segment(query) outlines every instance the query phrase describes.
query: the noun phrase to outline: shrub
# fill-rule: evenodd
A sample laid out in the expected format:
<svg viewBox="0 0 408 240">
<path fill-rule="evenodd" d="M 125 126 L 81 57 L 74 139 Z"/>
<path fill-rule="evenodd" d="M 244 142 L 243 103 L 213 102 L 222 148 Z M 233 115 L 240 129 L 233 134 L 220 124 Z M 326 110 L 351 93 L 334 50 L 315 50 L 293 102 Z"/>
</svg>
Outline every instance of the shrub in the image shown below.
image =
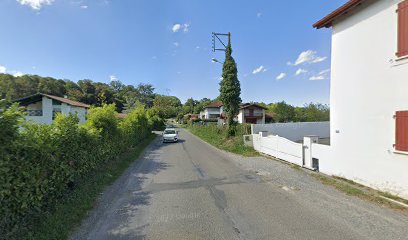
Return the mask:
<svg viewBox="0 0 408 240">
<path fill-rule="evenodd" d="M 154 130 L 159 131 L 164 130 L 165 126 L 164 119 L 160 118 L 156 110 L 154 109 L 149 109 L 147 112 L 147 117 L 150 125 L 153 131 Z"/>
<path fill-rule="evenodd" d="M 23 114 L 15 104 L 8 108 L 0 108 L 0 236 L 7 239 L 20 238 L 19 235 L 26 231 L 32 220 L 38 213 L 52 209 L 66 194 L 96 169 L 100 165 L 109 162 L 114 162 L 118 155 L 135 146 L 151 133 L 152 123 L 143 107 L 136 108 L 121 122 L 116 119 L 115 105 L 105 105 L 99 108 L 90 109 L 86 125 L 78 125 L 79 120 L 77 116 L 72 114 L 65 116 L 59 113 L 52 125 L 46 125 L 31 123 L 23 123 Z M 153 120 L 155 116 L 150 116 Z"/>
</svg>

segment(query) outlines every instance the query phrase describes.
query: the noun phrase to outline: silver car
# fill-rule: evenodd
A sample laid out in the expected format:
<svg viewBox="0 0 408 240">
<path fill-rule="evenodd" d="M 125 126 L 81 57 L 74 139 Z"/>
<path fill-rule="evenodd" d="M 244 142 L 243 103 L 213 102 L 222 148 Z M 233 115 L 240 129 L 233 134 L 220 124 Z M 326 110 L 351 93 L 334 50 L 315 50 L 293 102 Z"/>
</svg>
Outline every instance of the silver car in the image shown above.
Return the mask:
<svg viewBox="0 0 408 240">
<path fill-rule="evenodd" d="M 163 143 L 166 142 L 177 142 L 178 140 L 178 132 L 174 129 L 165 129 L 163 132 L 162 136 L 163 138 Z"/>
</svg>

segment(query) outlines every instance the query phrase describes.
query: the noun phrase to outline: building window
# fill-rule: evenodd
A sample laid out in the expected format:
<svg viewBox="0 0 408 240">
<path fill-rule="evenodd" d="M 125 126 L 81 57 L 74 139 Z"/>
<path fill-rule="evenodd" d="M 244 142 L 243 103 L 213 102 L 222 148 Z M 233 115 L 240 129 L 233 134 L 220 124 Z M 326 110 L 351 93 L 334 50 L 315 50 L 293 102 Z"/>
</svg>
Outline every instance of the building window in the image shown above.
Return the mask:
<svg viewBox="0 0 408 240">
<path fill-rule="evenodd" d="M 408 0 L 402 1 L 404 2 L 399 3 L 397 12 L 398 14 L 398 48 L 397 57 L 403 57 L 408 56 Z"/>
<path fill-rule="evenodd" d="M 53 99 L 52 101 L 52 105 L 61 105 L 61 102 Z"/>
<path fill-rule="evenodd" d="M 40 108 L 40 110 L 36 109 L 28 109 L 27 111 L 26 109 L 27 116 L 43 116 L 43 112 Z"/>
<path fill-rule="evenodd" d="M 408 111 L 398 111 L 395 116 L 396 122 L 396 135 L 395 146 L 395 150 L 400 151 L 408 152 Z"/>
</svg>

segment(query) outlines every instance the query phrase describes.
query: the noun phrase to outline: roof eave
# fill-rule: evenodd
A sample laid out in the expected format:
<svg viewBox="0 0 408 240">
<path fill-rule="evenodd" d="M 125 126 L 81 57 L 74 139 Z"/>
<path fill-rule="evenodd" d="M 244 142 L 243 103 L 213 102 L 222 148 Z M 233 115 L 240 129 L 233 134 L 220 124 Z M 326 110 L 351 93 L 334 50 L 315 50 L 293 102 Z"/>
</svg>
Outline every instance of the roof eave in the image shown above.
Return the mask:
<svg viewBox="0 0 408 240">
<path fill-rule="evenodd" d="M 340 17 L 348 13 L 353 10 L 357 7 L 361 5 L 365 0 L 351 0 L 346 3 L 331 13 L 320 20 L 314 24 L 313 25 L 314 28 L 318 29 L 325 28 L 329 28 L 333 26 L 333 22 Z"/>
</svg>

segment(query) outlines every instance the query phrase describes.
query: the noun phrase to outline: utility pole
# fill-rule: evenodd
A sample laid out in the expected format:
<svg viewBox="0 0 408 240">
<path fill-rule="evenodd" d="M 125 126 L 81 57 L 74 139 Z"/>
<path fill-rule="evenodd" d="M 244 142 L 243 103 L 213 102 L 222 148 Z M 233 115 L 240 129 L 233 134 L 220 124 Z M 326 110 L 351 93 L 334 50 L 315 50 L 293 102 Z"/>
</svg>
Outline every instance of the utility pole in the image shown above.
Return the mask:
<svg viewBox="0 0 408 240">
<path fill-rule="evenodd" d="M 218 51 L 226 51 L 227 46 L 230 44 L 231 40 L 231 34 L 230 32 L 226 33 L 218 33 L 212 32 L 212 34 L 213 52 Z M 226 44 L 224 43 L 223 38 L 224 38 L 227 37 L 227 39 L 228 43 Z M 221 44 L 222 46 L 219 45 Z"/>
</svg>

